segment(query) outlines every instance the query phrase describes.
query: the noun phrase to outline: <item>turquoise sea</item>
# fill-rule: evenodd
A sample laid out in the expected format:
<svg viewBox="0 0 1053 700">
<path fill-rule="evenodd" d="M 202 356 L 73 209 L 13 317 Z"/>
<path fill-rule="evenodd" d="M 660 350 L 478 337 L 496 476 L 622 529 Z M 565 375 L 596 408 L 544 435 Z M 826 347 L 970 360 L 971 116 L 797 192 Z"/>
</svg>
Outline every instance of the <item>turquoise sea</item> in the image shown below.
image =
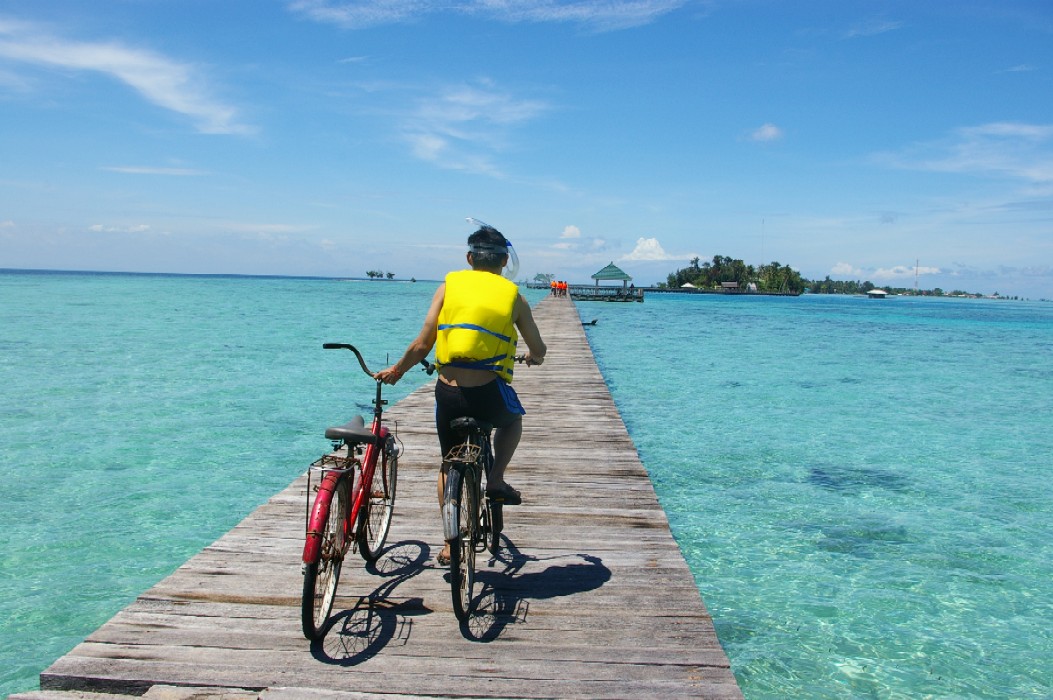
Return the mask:
<svg viewBox="0 0 1053 700">
<path fill-rule="evenodd" d="M 725 297 L 653 294 L 642 304 L 579 303 L 597 359 L 662 501 L 747 698 L 1053 697 L 1053 304 L 985 300 Z M 368 408 L 371 393 L 322 341 L 356 342 L 372 365 L 381 366 L 415 335 L 436 284 L 313 279 L 7 272 L 0 278 L 0 695 L 35 687 L 42 669 L 303 471 L 322 447 L 319 428 Z M 396 400 L 427 380 L 410 374 L 391 394 Z"/>
</svg>

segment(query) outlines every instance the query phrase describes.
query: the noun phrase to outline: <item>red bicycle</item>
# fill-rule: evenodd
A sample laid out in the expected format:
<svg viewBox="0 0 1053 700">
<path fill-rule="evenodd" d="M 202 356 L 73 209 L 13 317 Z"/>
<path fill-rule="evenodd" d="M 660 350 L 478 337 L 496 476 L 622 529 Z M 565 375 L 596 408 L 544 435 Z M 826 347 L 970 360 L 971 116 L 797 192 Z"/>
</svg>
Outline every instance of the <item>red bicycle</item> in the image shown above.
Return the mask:
<svg viewBox="0 0 1053 700">
<path fill-rule="evenodd" d="M 306 537 L 303 553 L 302 629 L 306 638 L 320 640 L 326 633 L 345 555 L 355 545 L 366 562 L 372 563 L 379 557 L 390 526 L 396 492 L 399 449 L 397 438 L 382 421 L 383 411 L 382 382 L 377 380 L 372 424 L 367 430 L 363 417 L 357 416 L 344 425 L 327 428 L 324 436 L 333 441 L 333 451 L 312 464 L 308 473 Z M 373 377 L 360 352 L 351 344 L 325 343 L 323 349 L 347 349 L 353 352 L 365 373 Z"/>
</svg>

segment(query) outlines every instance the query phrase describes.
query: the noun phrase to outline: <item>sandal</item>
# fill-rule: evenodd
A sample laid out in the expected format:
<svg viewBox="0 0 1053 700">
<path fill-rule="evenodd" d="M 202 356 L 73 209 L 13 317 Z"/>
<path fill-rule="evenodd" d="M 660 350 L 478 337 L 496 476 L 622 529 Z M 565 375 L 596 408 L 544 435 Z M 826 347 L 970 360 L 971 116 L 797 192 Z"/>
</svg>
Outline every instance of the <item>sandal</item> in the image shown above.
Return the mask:
<svg viewBox="0 0 1053 700">
<path fill-rule="evenodd" d="M 436 558 L 437 563 L 441 566 L 449 566 L 451 562 L 449 555 L 444 552 L 440 552 Z"/>
<path fill-rule="evenodd" d="M 510 505 L 520 505 L 522 501 L 521 493 L 510 486 L 506 484 L 504 488 L 491 491 L 488 489 L 485 495 L 492 501 L 497 504 Z"/>
</svg>

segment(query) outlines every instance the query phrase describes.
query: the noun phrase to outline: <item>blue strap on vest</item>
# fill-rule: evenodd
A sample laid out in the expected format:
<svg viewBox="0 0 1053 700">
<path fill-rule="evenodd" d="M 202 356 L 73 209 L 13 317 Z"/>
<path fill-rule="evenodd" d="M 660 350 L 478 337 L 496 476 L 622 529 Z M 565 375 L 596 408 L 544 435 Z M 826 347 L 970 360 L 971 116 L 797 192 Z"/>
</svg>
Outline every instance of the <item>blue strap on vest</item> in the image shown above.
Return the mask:
<svg viewBox="0 0 1053 700">
<path fill-rule="evenodd" d="M 469 369 L 474 369 L 492 371 L 498 371 L 500 368 L 499 362 L 507 358 L 507 354 L 501 354 L 486 359 L 471 361 L 451 361 L 444 366 L 446 366 Z M 512 370 L 508 369 L 509 374 L 512 374 Z"/>
<path fill-rule="evenodd" d="M 473 324 L 440 324 L 437 330 L 463 329 L 486 333 L 499 339 L 504 342 L 511 342 L 511 337 L 493 331 L 481 326 Z M 500 356 L 501 360 L 506 356 Z"/>
</svg>

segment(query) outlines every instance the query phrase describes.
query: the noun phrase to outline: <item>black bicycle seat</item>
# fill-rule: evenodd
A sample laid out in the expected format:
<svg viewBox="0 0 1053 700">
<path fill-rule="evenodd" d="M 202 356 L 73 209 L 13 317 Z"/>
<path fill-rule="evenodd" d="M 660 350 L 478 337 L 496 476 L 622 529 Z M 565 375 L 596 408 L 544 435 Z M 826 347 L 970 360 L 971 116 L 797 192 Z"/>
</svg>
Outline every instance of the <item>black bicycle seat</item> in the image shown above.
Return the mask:
<svg viewBox="0 0 1053 700">
<path fill-rule="evenodd" d="M 325 430 L 325 438 L 332 440 L 340 440 L 350 444 L 376 444 L 377 438 L 369 429 L 365 428 L 364 419 L 360 416 L 356 416 L 347 423 L 341 426 L 330 427 Z"/>
<path fill-rule="evenodd" d="M 467 434 L 475 429 L 485 434 L 489 434 L 493 427 L 490 423 L 470 417 L 459 417 L 451 421 L 450 426 L 452 430 L 461 435 Z"/>
</svg>

